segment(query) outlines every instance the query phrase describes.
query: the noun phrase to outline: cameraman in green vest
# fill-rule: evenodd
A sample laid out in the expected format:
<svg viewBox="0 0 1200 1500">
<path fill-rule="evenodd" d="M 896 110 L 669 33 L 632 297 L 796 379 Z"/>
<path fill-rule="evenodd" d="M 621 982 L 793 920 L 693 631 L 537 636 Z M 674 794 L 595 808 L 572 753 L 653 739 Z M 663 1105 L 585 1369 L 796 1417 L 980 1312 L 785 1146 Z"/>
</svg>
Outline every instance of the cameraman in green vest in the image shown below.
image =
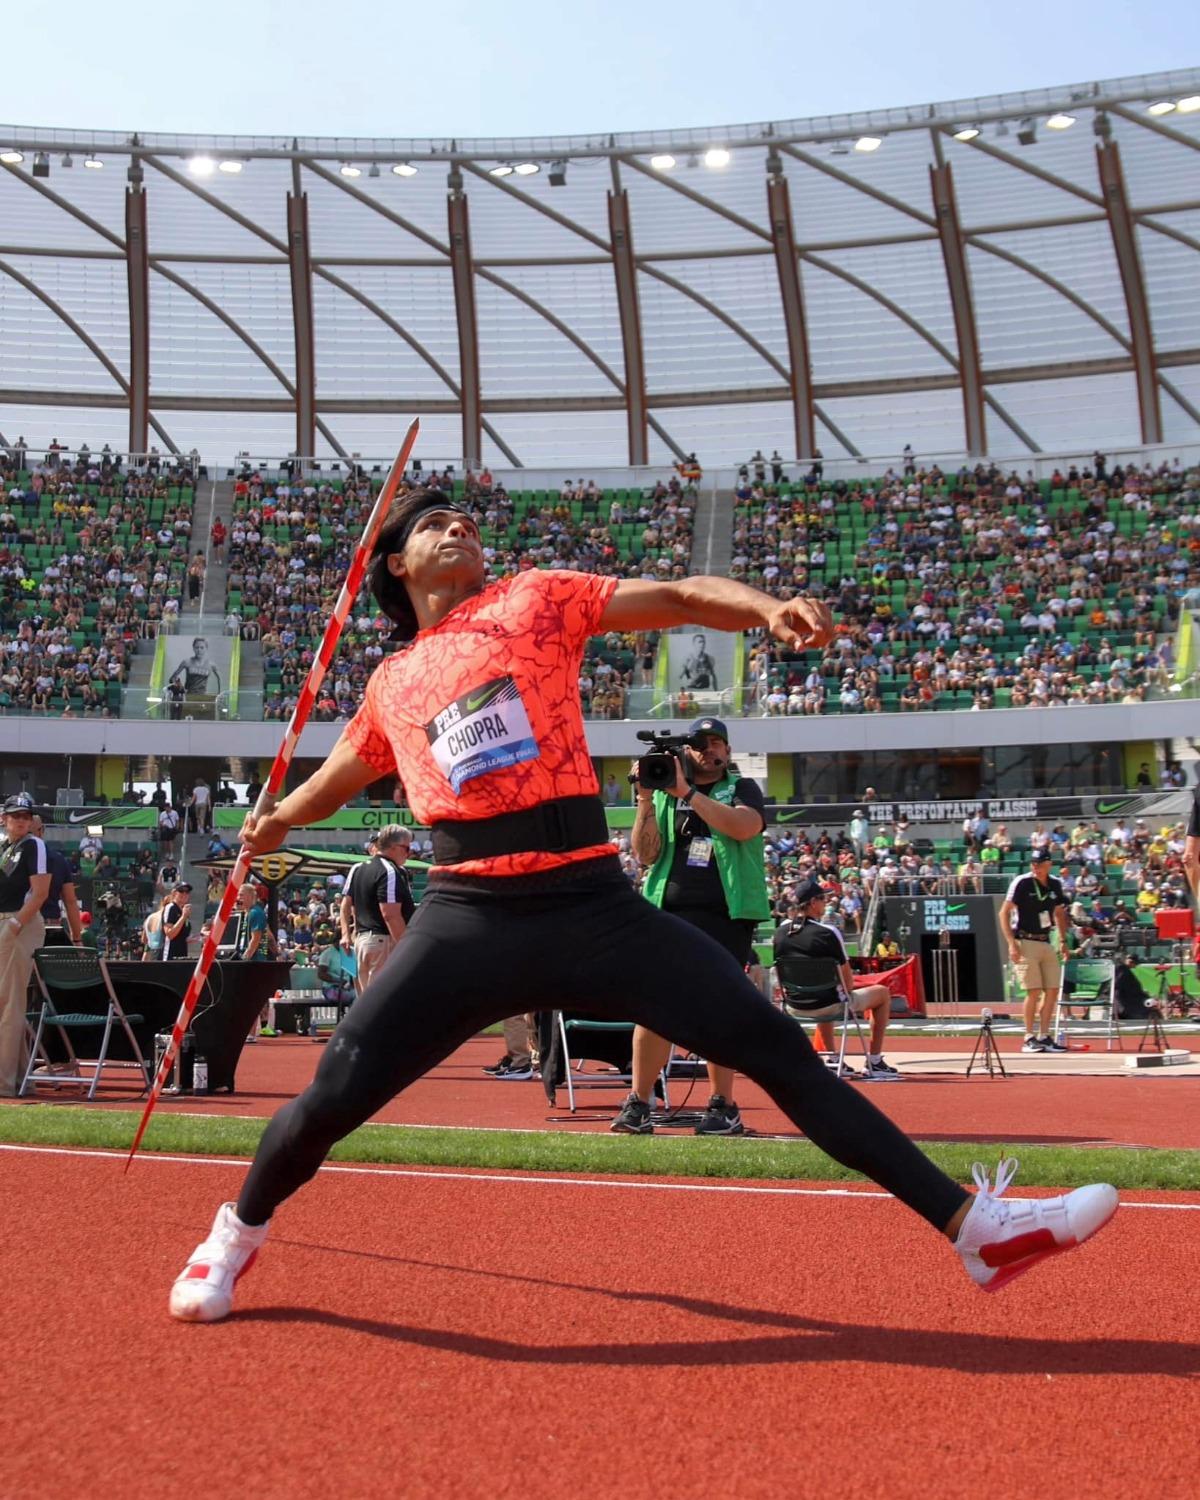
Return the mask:
<svg viewBox="0 0 1200 1500">
<path fill-rule="evenodd" d="M 763 854 L 764 798 L 755 780 L 738 776 L 732 764 L 727 727 L 718 719 L 703 716 L 692 724 L 678 765 L 675 784 L 668 792 L 637 787 L 637 811 L 631 838 L 633 852 L 648 871 L 642 893 L 649 901 L 703 931 L 745 967 L 751 959 L 754 927 L 770 913 Z M 610 1128 L 619 1133 L 651 1133 L 650 1106 L 654 1080 L 669 1056 L 670 1042 L 638 1025 L 634 1034 L 633 1090 Z M 711 1096 L 695 1133 L 703 1135 L 739 1135 L 745 1132 L 740 1112 L 732 1096 L 734 1070 L 708 1062 Z"/>
</svg>

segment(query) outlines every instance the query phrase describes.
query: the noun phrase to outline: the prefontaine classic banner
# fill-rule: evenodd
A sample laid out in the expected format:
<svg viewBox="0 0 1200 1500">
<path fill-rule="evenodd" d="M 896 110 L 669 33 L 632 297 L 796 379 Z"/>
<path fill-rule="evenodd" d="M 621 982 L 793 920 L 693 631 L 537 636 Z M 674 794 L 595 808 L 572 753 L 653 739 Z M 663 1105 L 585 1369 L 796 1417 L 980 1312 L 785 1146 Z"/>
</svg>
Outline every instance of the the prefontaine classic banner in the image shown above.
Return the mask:
<svg viewBox="0 0 1200 1500">
<path fill-rule="evenodd" d="M 1055 822 L 1088 818 L 1144 818 L 1147 822 L 1172 823 L 1187 816 L 1193 798 L 1190 790 L 1181 791 L 1115 793 L 1111 795 L 906 801 L 896 800 L 850 803 L 766 804 L 768 824 L 831 828 L 847 823 L 857 809 L 865 811 L 873 824 L 890 824 L 904 817 L 912 827 L 956 827 L 980 810 L 994 822 Z M 47 825 L 100 825 L 107 829 L 148 829 L 157 824 L 157 808 L 114 805 L 101 807 L 44 807 L 40 810 Z M 365 831 L 392 823 L 420 827 L 410 810 L 393 806 L 348 807 L 308 827 L 320 830 Z M 216 806 L 214 813 L 217 830 L 239 830 L 248 810 L 243 806 Z M 606 808 L 610 828 L 631 827 L 635 811 L 630 805 Z"/>
</svg>

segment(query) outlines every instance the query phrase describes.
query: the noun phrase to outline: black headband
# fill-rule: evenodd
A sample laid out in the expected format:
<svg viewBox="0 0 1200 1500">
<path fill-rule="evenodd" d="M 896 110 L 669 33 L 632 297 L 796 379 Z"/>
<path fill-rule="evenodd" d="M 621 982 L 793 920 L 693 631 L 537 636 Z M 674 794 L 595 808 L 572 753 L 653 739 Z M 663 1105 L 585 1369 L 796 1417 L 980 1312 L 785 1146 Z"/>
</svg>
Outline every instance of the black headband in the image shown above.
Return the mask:
<svg viewBox="0 0 1200 1500">
<path fill-rule="evenodd" d="M 431 492 L 421 504 L 415 507 L 407 518 L 403 527 L 392 541 L 389 550 L 393 555 L 402 552 L 418 521 L 423 515 L 436 511 L 448 511 L 459 515 L 476 524 L 470 511 L 452 499 L 438 492 Z"/>
</svg>

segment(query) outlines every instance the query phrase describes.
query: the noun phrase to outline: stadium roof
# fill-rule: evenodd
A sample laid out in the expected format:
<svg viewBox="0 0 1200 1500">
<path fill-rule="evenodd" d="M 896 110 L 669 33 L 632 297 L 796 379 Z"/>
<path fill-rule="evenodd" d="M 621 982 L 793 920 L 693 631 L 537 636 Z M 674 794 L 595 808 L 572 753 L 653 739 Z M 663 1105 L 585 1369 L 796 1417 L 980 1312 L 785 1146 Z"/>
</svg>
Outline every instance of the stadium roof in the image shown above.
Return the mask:
<svg viewBox="0 0 1200 1500">
<path fill-rule="evenodd" d="M 759 444 L 793 455 L 895 455 L 907 441 L 921 454 L 1018 453 L 1200 440 L 1200 68 L 1164 74 L 821 119 L 613 136 L 459 141 L 249 138 L 71 132 L 0 125 L 0 433 L 138 449 L 152 443 L 210 454 L 390 453 L 399 423 L 419 412 L 428 452 L 501 464 L 593 466 L 664 461 L 694 449 L 706 463 L 731 462 Z"/>
</svg>

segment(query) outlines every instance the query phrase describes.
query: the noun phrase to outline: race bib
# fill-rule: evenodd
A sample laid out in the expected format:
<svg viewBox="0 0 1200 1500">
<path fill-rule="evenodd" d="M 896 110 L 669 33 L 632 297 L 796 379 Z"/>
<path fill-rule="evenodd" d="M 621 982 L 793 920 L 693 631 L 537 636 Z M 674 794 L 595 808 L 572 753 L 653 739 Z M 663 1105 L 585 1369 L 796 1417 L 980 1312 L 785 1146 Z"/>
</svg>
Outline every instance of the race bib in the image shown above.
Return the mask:
<svg viewBox="0 0 1200 1500">
<path fill-rule="evenodd" d="M 711 861 L 713 849 L 713 842 L 711 838 L 693 838 L 689 846 L 686 863 L 689 867 L 706 868 Z"/>
<path fill-rule="evenodd" d="M 492 680 L 472 690 L 438 713 L 424 728 L 435 759 L 456 795 L 467 781 L 539 757 L 540 751 L 519 692 L 511 676 Z"/>
</svg>

